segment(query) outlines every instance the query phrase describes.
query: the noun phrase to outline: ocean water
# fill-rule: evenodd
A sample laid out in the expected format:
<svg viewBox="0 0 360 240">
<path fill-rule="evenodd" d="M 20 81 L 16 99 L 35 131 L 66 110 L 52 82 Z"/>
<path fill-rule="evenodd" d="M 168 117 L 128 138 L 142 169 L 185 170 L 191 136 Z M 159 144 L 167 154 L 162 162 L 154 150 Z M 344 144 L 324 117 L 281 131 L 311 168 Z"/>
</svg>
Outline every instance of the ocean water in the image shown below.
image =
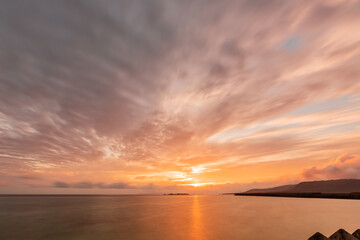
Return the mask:
<svg viewBox="0 0 360 240">
<path fill-rule="evenodd" d="M 218 196 L 128 196 L 76 197 L 0 197 L 0 240 L 7 240 L 129 240 L 160 240 L 164 239 L 175 240 L 269 240 L 305 240 L 318 230 L 328 236 L 341 227 L 351 232 L 360 227 L 360 200 L 354 200 L 280 198 L 220 195 Z"/>
</svg>

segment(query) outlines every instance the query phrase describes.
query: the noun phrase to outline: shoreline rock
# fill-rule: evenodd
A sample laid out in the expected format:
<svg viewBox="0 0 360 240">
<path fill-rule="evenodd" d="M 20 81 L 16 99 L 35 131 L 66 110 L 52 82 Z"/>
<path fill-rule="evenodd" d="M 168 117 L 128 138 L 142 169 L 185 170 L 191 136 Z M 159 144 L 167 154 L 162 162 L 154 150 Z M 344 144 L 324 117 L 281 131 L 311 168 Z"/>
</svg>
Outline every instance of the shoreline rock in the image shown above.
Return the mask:
<svg viewBox="0 0 360 240">
<path fill-rule="evenodd" d="M 311 236 L 308 240 L 360 240 L 360 229 L 356 230 L 353 234 L 348 233 L 347 231 L 343 229 L 340 229 L 334 233 L 328 238 L 319 232 L 318 232 Z"/>
</svg>

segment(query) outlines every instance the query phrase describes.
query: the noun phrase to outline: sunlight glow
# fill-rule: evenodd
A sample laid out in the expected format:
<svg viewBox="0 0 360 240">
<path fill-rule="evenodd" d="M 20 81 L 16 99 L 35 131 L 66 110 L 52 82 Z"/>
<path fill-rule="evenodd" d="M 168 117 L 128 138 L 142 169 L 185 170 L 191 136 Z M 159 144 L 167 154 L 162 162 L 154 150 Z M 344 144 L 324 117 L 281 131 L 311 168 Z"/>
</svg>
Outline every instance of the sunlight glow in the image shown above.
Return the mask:
<svg viewBox="0 0 360 240">
<path fill-rule="evenodd" d="M 190 184 L 187 184 L 194 187 L 201 187 L 213 184 L 211 183 L 194 183 Z"/>
<path fill-rule="evenodd" d="M 196 174 L 204 172 L 204 170 L 207 168 L 200 166 L 195 166 L 191 167 L 191 173 Z"/>
</svg>

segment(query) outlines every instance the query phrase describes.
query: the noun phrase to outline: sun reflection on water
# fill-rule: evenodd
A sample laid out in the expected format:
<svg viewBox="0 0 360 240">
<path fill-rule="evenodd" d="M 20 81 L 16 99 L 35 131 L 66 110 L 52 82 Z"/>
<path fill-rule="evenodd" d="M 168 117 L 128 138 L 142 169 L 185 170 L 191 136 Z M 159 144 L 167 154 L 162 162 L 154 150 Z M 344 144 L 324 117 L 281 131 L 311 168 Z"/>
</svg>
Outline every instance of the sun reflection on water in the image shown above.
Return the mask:
<svg viewBox="0 0 360 240">
<path fill-rule="evenodd" d="M 200 196 L 195 195 L 194 197 L 193 195 L 192 214 L 192 228 L 191 239 L 198 240 L 202 240 L 206 239 L 204 235 L 204 230 L 203 221 L 202 210 L 199 201 Z"/>
</svg>

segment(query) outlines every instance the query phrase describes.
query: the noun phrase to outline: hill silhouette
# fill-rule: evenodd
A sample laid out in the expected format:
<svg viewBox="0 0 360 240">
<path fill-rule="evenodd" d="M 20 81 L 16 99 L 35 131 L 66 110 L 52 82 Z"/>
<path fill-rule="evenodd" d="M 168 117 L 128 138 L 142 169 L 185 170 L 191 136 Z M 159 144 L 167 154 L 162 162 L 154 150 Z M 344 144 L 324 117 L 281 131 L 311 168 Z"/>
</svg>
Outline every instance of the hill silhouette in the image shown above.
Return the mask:
<svg viewBox="0 0 360 240">
<path fill-rule="evenodd" d="M 342 179 L 338 180 L 334 180 L 314 181 L 300 182 L 299 184 L 291 185 L 285 185 L 271 188 L 259 189 L 252 189 L 245 192 L 246 193 L 360 193 L 360 179 Z"/>
</svg>

